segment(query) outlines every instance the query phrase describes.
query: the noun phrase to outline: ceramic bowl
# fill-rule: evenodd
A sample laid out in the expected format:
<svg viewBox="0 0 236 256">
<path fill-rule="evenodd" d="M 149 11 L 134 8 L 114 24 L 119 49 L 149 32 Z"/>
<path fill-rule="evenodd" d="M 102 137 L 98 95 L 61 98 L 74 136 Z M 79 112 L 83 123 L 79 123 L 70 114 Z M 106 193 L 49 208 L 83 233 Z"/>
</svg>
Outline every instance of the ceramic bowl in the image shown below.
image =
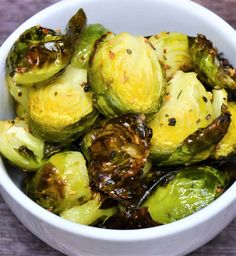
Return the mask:
<svg viewBox="0 0 236 256">
<path fill-rule="evenodd" d="M 54 248 L 68 255 L 90 256 L 94 255 L 101 256 L 162 255 L 184 255 L 196 249 L 206 243 L 215 236 L 232 221 L 236 214 L 236 183 L 231 186 L 224 194 L 204 209 L 188 217 L 170 224 L 152 228 L 137 230 L 107 230 L 71 223 L 43 209 L 28 198 L 21 190 L 22 174 L 6 165 L 0 160 L 0 190 L 3 197 L 13 212 L 26 227 L 42 240 Z M 177 31 L 193 35 L 200 33 L 205 34 L 232 63 L 236 67 L 236 31 L 220 18 L 208 10 L 188 0 L 96 0 L 64 0 L 38 13 L 23 24 L 10 36 L 2 46 L 0 50 L 0 119 L 5 119 L 13 116 L 13 110 L 10 98 L 5 83 L 5 59 L 12 44 L 25 29 L 37 24 L 52 28 L 59 28 L 63 30 L 68 19 L 80 8 L 84 8 L 90 23 L 101 23 L 115 32 L 127 31 L 136 34 L 150 35 L 162 31 Z"/>
</svg>

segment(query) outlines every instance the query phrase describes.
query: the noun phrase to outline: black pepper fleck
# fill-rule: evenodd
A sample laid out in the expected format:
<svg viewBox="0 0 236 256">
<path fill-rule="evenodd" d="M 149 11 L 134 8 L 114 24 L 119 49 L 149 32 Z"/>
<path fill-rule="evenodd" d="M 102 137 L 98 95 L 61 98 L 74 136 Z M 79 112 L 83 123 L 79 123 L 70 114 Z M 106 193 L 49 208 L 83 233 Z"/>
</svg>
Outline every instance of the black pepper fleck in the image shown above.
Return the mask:
<svg viewBox="0 0 236 256">
<path fill-rule="evenodd" d="M 201 121 L 200 117 L 198 120 L 197 118 L 196 124 L 199 124 Z"/>
<path fill-rule="evenodd" d="M 202 98 L 204 102 L 207 102 L 208 100 L 204 95 Z"/>
<path fill-rule="evenodd" d="M 129 55 L 131 55 L 132 54 L 132 50 L 130 49 L 128 49 L 126 50 Z"/>
<path fill-rule="evenodd" d="M 22 91 L 18 92 L 18 96 L 21 97 L 22 96 L 22 92 L 20 92 Z"/>
<path fill-rule="evenodd" d="M 176 124 L 176 119 L 174 118 L 169 118 L 168 121 L 169 122 L 168 125 L 171 126 L 175 126 Z"/>
<path fill-rule="evenodd" d="M 211 118 L 211 114 L 209 114 L 205 117 L 207 121 L 208 120 Z"/>
</svg>

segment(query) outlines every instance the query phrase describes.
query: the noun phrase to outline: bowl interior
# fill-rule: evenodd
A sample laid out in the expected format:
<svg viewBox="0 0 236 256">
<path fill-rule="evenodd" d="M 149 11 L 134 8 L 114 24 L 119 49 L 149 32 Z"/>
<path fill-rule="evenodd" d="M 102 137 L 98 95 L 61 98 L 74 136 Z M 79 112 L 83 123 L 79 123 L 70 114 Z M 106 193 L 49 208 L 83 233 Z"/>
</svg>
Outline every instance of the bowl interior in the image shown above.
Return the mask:
<svg viewBox="0 0 236 256">
<path fill-rule="evenodd" d="M 5 60 L 8 52 L 11 46 L 21 33 L 26 29 L 32 26 L 39 24 L 43 26 L 56 29 L 59 28 L 63 30 L 68 19 L 80 8 L 84 8 L 89 23 L 100 23 L 117 33 L 126 31 L 135 34 L 150 35 L 158 33 L 161 31 L 176 31 L 185 33 L 189 35 L 195 35 L 199 33 L 205 34 L 209 39 L 213 41 L 217 48 L 229 59 L 232 64 L 236 66 L 236 32 L 221 19 L 209 11 L 188 0 L 182 0 L 180 5 L 180 0 L 151 0 L 147 1 L 141 0 L 115 0 L 111 1 L 103 0 L 81 0 L 67 1 L 65 0 L 39 13 L 27 21 L 14 32 L 6 41 L 2 46 L 0 50 L 0 83 L 1 87 L 0 94 L 0 119 L 6 119 L 14 116 L 12 104 L 5 81 Z M 20 188 L 22 183 L 23 174 L 8 165 L 5 163 L 0 168 L 0 172 L 5 173 L 6 179 L 1 183 L 7 190 L 8 182 L 13 181 L 16 186 Z"/>
</svg>

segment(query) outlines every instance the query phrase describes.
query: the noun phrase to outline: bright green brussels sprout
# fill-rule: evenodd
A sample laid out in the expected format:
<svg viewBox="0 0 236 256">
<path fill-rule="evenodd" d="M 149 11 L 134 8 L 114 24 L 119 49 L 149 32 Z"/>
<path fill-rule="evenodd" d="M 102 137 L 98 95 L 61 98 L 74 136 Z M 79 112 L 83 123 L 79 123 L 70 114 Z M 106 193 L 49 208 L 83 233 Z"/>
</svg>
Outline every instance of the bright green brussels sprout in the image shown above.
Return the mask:
<svg viewBox="0 0 236 256">
<path fill-rule="evenodd" d="M 15 100 L 16 108 L 16 115 L 23 118 L 27 117 L 28 109 L 28 99 L 30 87 L 24 86 L 17 84 L 14 81 L 9 75 L 7 78 L 7 82 L 9 89 L 10 93 L 14 99 Z"/>
<path fill-rule="evenodd" d="M 60 213 L 60 216 L 65 219 L 74 222 L 86 225 L 94 225 L 100 222 L 104 223 L 108 218 L 114 215 L 117 211 L 117 207 L 101 208 L 102 204 L 101 194 L 97 193 L 96 192 L 95 196 L 85 203 L 81 205 L 75 206 Z"/>
<path fill-rule="evenodd" d="M 59 213 L 65 210 L 75 206 L 80 205 L 87 202 L 91 197 L 91 192 L 89 184 L 89 178 L 87 170 L 86 163 L 83 156 L 80 152 L 70 151 L 58 153 L 50 157 L 48 161 L 37 171 L 33 177 L 26 179 L 25 184 L 25 191 L 27 195 L 31 198 L 37 203 L 48 210 L 55 213 Z"/>
<path fill-rule="evenodd" d="M 151 154 L 154 159 L 160 159 L 174 152 L 179 144 L 188 136 L 201 127 L 205 127 L 213 121 L 213 113 L 211 99 L 204 87 L 197 78 L 197 74 L 193 73 L 185 73 L 179 70 L 168 84 L 166 93 L 164 97 L 163 105 L 160 110 L 149 124 L 150 127 L 153 131 L 153 136 L 151 142 Z"/>
<path fill-rule="evenodd" d="M 141 182 L 144 167 L 147 161 L 149 154 L 150 139 L 152 134 L 150 129 L 145 124 L 142 116 L 133 114 L 125 114 L 118 117 L 110 119 L 102 123 L 100 126 L 93 129 L 85 136 L 86 138 L 82 147 L 89 161 L 89 171 L 91 180 L 96 187 L 113 198 L 119 200 L 129 200 L 135 198 L 143 192 Z"/>
<path fill-rule="evenodd" d="M 110 32 L 94 43 L 96 44 L 90 58 L 88 70 L 88 80 L 93 92 L 98 109 L 107 117 L 113 117 L 125 113 L 142 113 L 146 115 L 151 116 L 158 111 L 162 102 L 162 98 L 165 86 L 165 81 L 162 68 L 156 56 L 155 51 L 148 40 L 141 36 L 133 36 L 127 33 L 123 33 L 116 35 Z"/>
<path fill-rule="evenodd" d="M 166 185 L 157 187 L 151 196 L 144 202 L 143 207 L 147 207 L 154 221 L 164 224 L 172 222 L 181 219 L 198 211 L 208 205 L 220 195 L 228 184 L 228 175 L 209 166 L 190 166 L 183 169 Z"/>
<path fill-rule="evenodd" d="M 17 84 L 20 84 L 30 86 L 35 83 L 38 83 L 46 80 L 52 77 L 69 64 L 73 51 L 73 45 L 86 26 L 86 16 L 81 8 L 70 20 L 67 25 L 67 30 L 65 35 L 57 31 L 39 26 L 35 26 L 25 31 L 13 45 L 7 57 L 7 69 L 9 74 Z"/>
<path fill-rule="evenodd" d="M 108 30 L 101 25 L 99 24 L 90 24 L 82 34 L 79 41 L 77 46 L 75 46 L 75 50 L 73 55 L 72 57 L 71 64 L 79 68 L 87 68 L 90 55 L 94 44 L 96 40 L 100 38 L 100 37 L 108 32 Z"/>
<path fill-rule="evenodd" d="M 0 121 L 0 153 L 6 158 L 13 164 L 21 168 L 29 170 L 35 170 L 41 167 L 45 163 L 44 157 L 44 153 L 45 145 L 44 141 L 36 137 L 29 132 L 26 121 L 16 118 L 18 119 L 7 121 Z"/>
<path fill-rule="evenodd" d="M 86 91 L 87 73 L 86 69 L 79 69 L 69 65 L 63 74 L 55 79 L 50 81 L 43 86 L 35 87 L 31 88 L 29 96 L 29 126 L 31 131 L 36 135 L 50 142 L 59 142 L 68 143 L 77 138 L 89 127 L 94 123 L 98 115 L 97 111 L 93 107 L 92 97 L 91 93 Z"/>
<path fill-rule="evenodd" d="M 226 134 L 220 142 L 216 145 L 215 150 L 213 156 L 213 158 L 219 159 L 228 157 L 236 152 L 236 102 L 229 102 L 227 106 L 229 111 L 231 114 L 231 122 L 228 130 Z"/>
<path fill-rule="evenodd" d="M 193 68 L 192 58 L 190 54 L 189 49 L 188 36 L 180 33 L 174 32 L 168 33 L 170 32 L 162 32 L 158 34 L 149 38 L 149 40 L 156 49 L 156 53 L 160 62 L 162 63 L 166 73 L 167 80 L 171 79 L 178 70 L 189 71 Z"/>
<path fill-rule="evenodd" d="M 198 75 L 199 79 L 211 87 L 221 88 L 236 89 L 236 70 L 229 64 L 228 60 L 221 57 L 218 53 L 217 49 L 213 46 L 212 42 L 207 39 L 204 35 L 199 34 L 197 37 L 189 37 L 189 43 L 190 53 L 192 57 L 195 71 Z"/>
</svg>

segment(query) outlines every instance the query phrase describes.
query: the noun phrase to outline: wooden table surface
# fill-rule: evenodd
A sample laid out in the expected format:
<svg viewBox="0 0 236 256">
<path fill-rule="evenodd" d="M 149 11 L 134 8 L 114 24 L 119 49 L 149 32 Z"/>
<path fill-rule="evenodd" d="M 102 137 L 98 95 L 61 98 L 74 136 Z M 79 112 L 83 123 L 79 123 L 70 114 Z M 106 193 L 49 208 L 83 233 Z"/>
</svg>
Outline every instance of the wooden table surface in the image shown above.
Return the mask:
<svg viewBox="0 0 236 256">
<path fill-rule="evenodd" d="M 0 256 L 60 256 L 61 254 L 42 242 L 25 228 L 15 217 L 8 208 L 0 195 Z M 0 46 L 6 38 L 25 20 L 40 10 L 58 1 L 54 0 L 0 0 Z M 236 256 L 236 218 L 231 224 L 214 239 L 206 245 L 189 255 L 193 256 L 201 256 L 205 255 L 222 256 Z M 236 29 L 236 0 L 194 0 L 197 2 L 209 8 L 223 18 Z"/>
</svg>

